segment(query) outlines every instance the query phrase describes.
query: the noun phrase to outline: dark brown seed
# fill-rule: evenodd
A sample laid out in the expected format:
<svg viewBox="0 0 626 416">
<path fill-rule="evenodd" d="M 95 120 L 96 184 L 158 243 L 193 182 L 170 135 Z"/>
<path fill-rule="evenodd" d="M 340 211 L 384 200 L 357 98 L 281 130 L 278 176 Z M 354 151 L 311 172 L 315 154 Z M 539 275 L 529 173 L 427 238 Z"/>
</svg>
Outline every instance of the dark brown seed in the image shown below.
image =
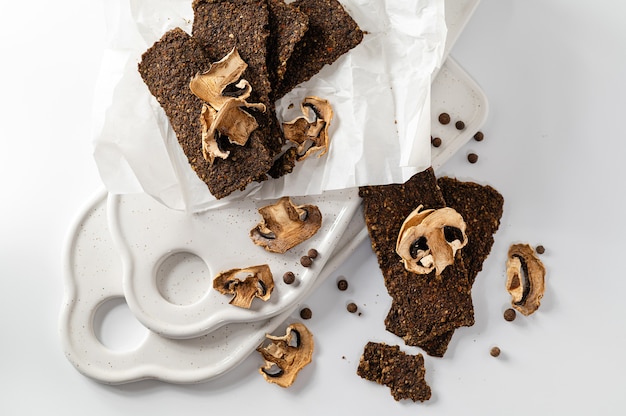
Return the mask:
<svg viewBox="0 0 626 416">
<path fill-rule="evenodd" d="M 445 125 L 449 124 L 450 120 L 450 118 L 449 114 L 444 112 L 439 115 L 438 119 L 441 124 Z"/>
<path fill-rule="evenodd" d="M 308 256 L 302 256 L 300 260 L 301 265 L 304 267 L 309 267 L 311 266 L 313 262 L 311 258 Z"/>
<path fill-rule="evenodd" d="M 545 247 L 542 245 L 538 245 L 536 248 L 536 252 L 539 254 L 544 254 L 545 252 Z"/>
<path fill-rule="evenodd" d="M 307 254 L 311 259 L 313 259 L 317 258 L 318 254 L 319 254 L 317 250 L 315 249 L 310 249 Z"/>
<path fill-rule="evenodd" d="M 348 282 L 344 279 L 342 279 L 337 282 L 337 286 L 339 290 L 343 291 L 347 290 L 348 286 Z"/>
<path fill-rule="evenodd" d="M 501 351 L 499 347 L 492 347 L 490 351 L 490 355 L 494 357 L 498 357 L 500 355 Z"/>
<path fill-rule="evenodd" d="M 432 146 L 436 148 L 440 147 L 442 143 L 442 142 L 441 138 L 437 137 L 436 137 L 431 140 L 431 142 Z"/>
<path fill-rule="evenodd" d="M 505 310 L 503 315 L 505 320 L 510 322 L 516 319 L 516 311 L 514 310 L 515 309 L 509 308 Z"/>
<path fill-rule="evenodd" d="M 484 139 L 484 135 L 483 133 L 479 131 L 473 137 L 475 140 L 480 142 L 481 141 Z"/>
<path fill-rule="evenodd" d="M 465 127 L 465 123 L 462 121 L 458 121 L 455 123 L 455 127 L 459 130 L 463 130 Z"/>
<path fill-rule="evenodd" d="M 356 304 L 351 302 L 351 303 L 348 304 L 347 307 L 348 312 L 353 313 L 355 313 L 358 309 L 357 305 Z"/>
<path fill-rule="evenodd" d="M 312 315 L 312 313 L 311 309 L 307 308 L 303 308 L 300 312 L 300 316 L 301 318 L 306 320 L 311 319 Z"/>
<path fill-rule="evenodd" d="M 289 271 L 283 275 L 283 280 L 286 284 L 290 284 L 294 283 L 295 279 L 295 276 L 293 272 Z"/>
<path fill-rule="evenodd" d="M 468 161 L 473 164 L 477 162 L 478 160 L 478 155 L 474 153 L 469 153 L 467 157 Z"/>
</svg>

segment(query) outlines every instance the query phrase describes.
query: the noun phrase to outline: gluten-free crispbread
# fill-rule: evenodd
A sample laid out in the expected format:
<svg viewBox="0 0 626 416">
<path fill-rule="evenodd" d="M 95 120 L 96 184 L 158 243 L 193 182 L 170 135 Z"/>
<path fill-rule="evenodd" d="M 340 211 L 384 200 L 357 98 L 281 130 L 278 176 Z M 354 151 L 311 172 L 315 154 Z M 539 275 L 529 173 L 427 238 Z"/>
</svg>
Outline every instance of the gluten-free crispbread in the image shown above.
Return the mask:
<svg viewBox="0 0 626 416">
<path fill-rule="evenodd" d="M 392 298 L 392 304 L 385 320 L 386 329 L 403 338 L 406 344 L 421 347 L 427 354 L 440 357 L 444 355 L 455 329 L 461 326 L 470 326 L 474 323 L 471 293 L 472 285 L 494 242 L 493 236 L 498 229 L 503 210 L 503 198 L 494 188 L 471 182 L 464 182 L 451 178 L 436 178 L 431 168 L 415 175 L 405 183 L 360 188 L 360 194 L 364 201 L 364 213 L 373 248 L 377 256 L 387 289 Z M 457 254 L 453 265 L 445 269 L 441 275 L 412 273 L 406 270 L 395 250 L 396 242 L 402 223 L 409 214 L 421 205 L 426 209 L 449 207 L 461 214 L 467 226 L 468 243 Z"/>
<path fill-rule="evenodd" d="M 302 1 L 302 9 L 296 4 L 287 4 L 282 0 L 194 0 L 192 4 L 194 17 L 191 36 L 179 28 L 169 31 L 142 55 L 139 71 L 150 92 L 156 97 L 166 114 L 191 167 L 216 198 L 220 199 L 245 188 L 252 182 L 259 182 L 291 172 L 297 160 L 293 150 L 284 148 L 286 142 L 275 113 L 274 100 L 312 75 L 360 42 L 363 33 L 336 0 L 314 2 Z M 215 127 L 220 116 L 220 109 L 209 106 L 189 91 L 189 82 L 193 78 L 208 71 L 214 63 L 222 60 L 235 50 L 246 64 L 239 83 L 232 85 L 236 88 L 223 92 L 235 98 L 245 90 L 249 101 L 240 106 L 231 99 L 228 111 L 246 117 L 245 128 L 237 121 Z M 341 47 L 329 52 L 345 32 L 345 27 L 337 24 L 320 27 L 318 18 L 323 13 L 348 26 L 352 33 L 359 34 Z M 294 55 L 298 55 L 294 65 L 299 75 L 293 73 L 286 79 Z M 328 51 L 321 53 L 310 47 L 314 44 L 319 46 L 323 41 Z M 313 32 L 309 33 L 310 15 L 317 24 Z M 230 140 L 229 134 L 237 129 L 237 140 Z M 315 54 L 307 57 L 308 51 Z M 282 92 L 278 95 L 278 84 Z"/>
</svg>

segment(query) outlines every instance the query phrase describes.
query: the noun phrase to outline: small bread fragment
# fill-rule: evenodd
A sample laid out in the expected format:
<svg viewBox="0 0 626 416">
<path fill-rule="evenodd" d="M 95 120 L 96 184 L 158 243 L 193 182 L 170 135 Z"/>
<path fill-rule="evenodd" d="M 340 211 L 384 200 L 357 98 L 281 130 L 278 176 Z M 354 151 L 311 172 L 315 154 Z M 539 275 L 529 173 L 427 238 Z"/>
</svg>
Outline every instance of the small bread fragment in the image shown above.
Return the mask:
<svg viewBox="0 0 626 416">
<path fill-rule="evenodd" d="M 396 401 L 406 399 L 423 402 L 431 398 L 431 389 L 425 380 L 425 372 L 424 359 L 421 354 L 409 355 L 400 350 L 398 346 L 392 346 L 382 343 L 368 342 L 360 359 L 357 372 L 360 377 L 390 387 L 392 395 Z"/>
</svg>

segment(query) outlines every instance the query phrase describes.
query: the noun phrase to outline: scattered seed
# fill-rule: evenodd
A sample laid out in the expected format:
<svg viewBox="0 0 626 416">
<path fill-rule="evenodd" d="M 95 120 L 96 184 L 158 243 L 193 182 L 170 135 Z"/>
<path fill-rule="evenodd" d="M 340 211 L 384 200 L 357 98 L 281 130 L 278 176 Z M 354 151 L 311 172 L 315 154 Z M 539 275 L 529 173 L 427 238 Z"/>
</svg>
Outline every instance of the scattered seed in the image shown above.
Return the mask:
<svg viewBox="0 0 626 416">
<path fill-rule="evenodd" d="M 290 284 L 294 283 L 295 279 L 295 276 L 293 272 L 289 271 L 283 275 L 283 279 L 284 283 L 289 284 Z"/>
<path fill-rule="evenodd" d="M 439 115 L 438 119 L 441 124 L 445 125 L 449 124 L 450 120 L 450 116 L 449 114 L 444 112 Z"/>
<path fill-rule="evenodd" d="M 473 164 L 477 162 L 478 160 L 478 155 L 474 153 L 469 153 L 467 157 L 468 161 Z"/>
<path fill-rule="evenodd" d="M 357 312 L 358 308 L 356 304 L 352 302 L 348 304 L 347 307 L 348 312 L 353 313 Z"/>
<path fill-rule="evenodd" d="M 465 129 L 465 123 L 462 121 L 458 121 L 455 123 L 455 127 L 459 130 L 461 130 Z"/>
<path fill-rule="evenodd" d="M 347 290 L 348 286 L 348 282 L 344 279 L 342 279 L 337 282 L 337 286 L 339 290 L 343 291 Z"/>
<path fill-rule="evenodd" d="M 312 265 L 313 261 L 312 261 L 311 257 L 307 256 L 302 256 L 300 260 L 301 265 L 304 267 L 309 267 Z"/>
<path fill-rule="evenodd" d="M 311 259 L 313 259 L 317 258 L 318 254 L 319 254 L 317 250 L 315 249 L 310 249 L 307 254 Z"/>
<path fill-rule="evenodd" d="M 436 137 L 431 140 L 431 142 L 432 146 L 436 148 L 440 147 L 442 143 L 442 139 L 438 137 Z"/>
<path fill-rule="evenodd" d="M 301 318 L 306 320 L 311 319 L 312 315 L 312 312 L 310 308 L 303 308 L 300 312 L 300 316 Z"/>
<path fill-rule="evenodd" d="M 538 245 L 536 248 L 536 252 L 539 254 L 544 254 L 545 252 L 545 247 L 542 245 Z"/>
<path fill-rule="evenodd" d="M 516 311 L 514 310 L 515 309 L 509 308 L 505 310 L 503 315 L 505 320 L 509 322 L 515 320 L 516 316 Z"/>
<path fill-rule="evenodd" d="M 475 140 L 479 142 L 483 140 L 484 138 L 484 134 L 482 132 L 478 131 L 473 137 Z"/>
<path fill-rule="evenodd" d="M 498 357 L 499 356 L 501 352 L 500 348 L 496 346 L 496 347 L 491 348 L 490 353 L 490 355 L 494 357 Z"/>
</svg>

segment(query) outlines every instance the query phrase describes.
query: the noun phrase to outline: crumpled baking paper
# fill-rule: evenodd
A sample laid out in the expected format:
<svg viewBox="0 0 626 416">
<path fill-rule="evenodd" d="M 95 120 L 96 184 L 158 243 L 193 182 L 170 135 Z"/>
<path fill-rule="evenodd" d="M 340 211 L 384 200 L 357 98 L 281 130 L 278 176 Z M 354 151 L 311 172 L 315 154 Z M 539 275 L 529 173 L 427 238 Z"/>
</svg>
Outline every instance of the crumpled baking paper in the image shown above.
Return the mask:
<svg viewBox="0 0 626 416">
<path fill-rule="evenodd" d="M 220 200 L 216 200 L 191 168 L 162 109 L 144 84 L 137 70 L 141 55 L 168 30 L 178 26 L 191 33 L 193 14 L 190 0 L 107 0 L 105 4 L 106 18 L 109 31 L 108 46 L 103 58 L 94 108 L 95 125 L 94 156 L 102 179 L 108 191 L 115 194 L 145 192 L 169 207 L 193 212 L 220 206 L 235 198 L 248 197 L 263 199 L 318 194 L 325 191 L 406 181 L 413 174 L 430 166 L 430 91 L 431 75 L 441 65 L 446 35 L 444 0 L 340 0 L 365 33 L 362 43 L 277 102 L 277 115 L 280 121 L 288 121 L 299 115 L 299 104 L 305 96 L 315 95 L 329 100 L 333 106 L 334 118 L 329 130 L 330 144 L 328 153 L 322 157 L 312 156 L 297 164 L 293 172 L 281 178 L 253 184 Z"/>
</svg>

